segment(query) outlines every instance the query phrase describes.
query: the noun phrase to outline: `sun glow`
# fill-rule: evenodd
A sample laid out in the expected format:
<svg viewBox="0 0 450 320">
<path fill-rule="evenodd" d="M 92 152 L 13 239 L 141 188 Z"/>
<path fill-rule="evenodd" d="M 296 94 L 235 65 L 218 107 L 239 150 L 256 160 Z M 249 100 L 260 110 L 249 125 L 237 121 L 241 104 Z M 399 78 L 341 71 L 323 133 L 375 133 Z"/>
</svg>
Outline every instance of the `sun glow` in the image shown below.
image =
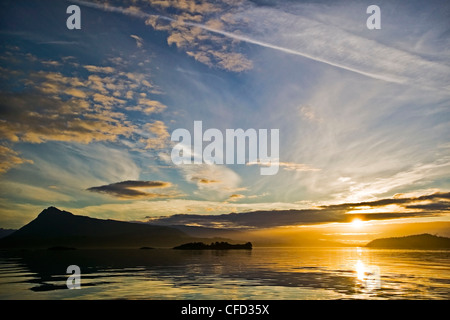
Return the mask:
<svg viewBox="0 0 450 320">
<path fill-rule="evenodd" d="M 364 224 L 364 221 L 360 220 L 362 219 L 356 218 L 352 220 L 351 225 L 352 227 L 356 229 L 360 229 Z"/>
</svg>

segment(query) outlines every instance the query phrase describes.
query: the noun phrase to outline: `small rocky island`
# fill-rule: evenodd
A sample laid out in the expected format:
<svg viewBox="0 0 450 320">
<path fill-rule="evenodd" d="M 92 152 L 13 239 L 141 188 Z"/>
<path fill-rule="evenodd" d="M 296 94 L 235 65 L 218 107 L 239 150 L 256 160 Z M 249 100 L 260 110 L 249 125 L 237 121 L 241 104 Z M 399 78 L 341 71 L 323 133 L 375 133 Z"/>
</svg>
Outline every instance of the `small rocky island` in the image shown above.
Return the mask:
<svg viewBox="0 0 450 320">
<path fill-rule="evenodd" d="M 191 242 L 193 243 L 188 243 L 178 246 L 177 246 L 172 249 L 181 250 L 229 250 L 240 249 L 251 250 L 252 248 L 252 243 L 248 242 L 244 244 L 231 244 L 227 242 L 214 242 L 209 245 L 202 242 Z"/>
</svg>

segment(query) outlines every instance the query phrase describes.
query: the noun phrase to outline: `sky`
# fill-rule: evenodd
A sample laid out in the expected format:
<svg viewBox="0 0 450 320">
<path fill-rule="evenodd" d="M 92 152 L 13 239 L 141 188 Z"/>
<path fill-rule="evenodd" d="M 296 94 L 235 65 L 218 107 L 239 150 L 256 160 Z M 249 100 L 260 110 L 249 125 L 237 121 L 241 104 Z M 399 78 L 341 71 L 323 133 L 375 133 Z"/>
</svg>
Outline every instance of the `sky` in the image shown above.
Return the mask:
<svg viewBox="0 0 450 320">
<path fill-rule="evenodd" d="M 97 218 L 261 230 L 282 230 L 292 232 L 316 228 L 321 235 L 348 242 L 375 237 L 396 225 L 399 233 L 436 231 L 449 235 L 450 145 L 450 4 L 446 1 L 376 1 L 381 11 L 381 30 L 368 30 L 366 8 L 374 1 L 255 1 L 239 0 L 205 1 L 184 0 L 74 1 L 2 1 L 0 11 L 0 228 L 19 228 L 49 206 Z M 173 131 L 182 127 L 193 133 L 194 121 L 202 121 L 203 129 L 279 129 L 279 169 L 276 175 L 260 175 L 262 163 L 232 164 L 174 164 L 171 159 Z M 81 30 L 66 28 L 67 7 L 74 4 L 81 8 Z M 351 223 L 356 217 L 364 223 Z"/>
</svg>

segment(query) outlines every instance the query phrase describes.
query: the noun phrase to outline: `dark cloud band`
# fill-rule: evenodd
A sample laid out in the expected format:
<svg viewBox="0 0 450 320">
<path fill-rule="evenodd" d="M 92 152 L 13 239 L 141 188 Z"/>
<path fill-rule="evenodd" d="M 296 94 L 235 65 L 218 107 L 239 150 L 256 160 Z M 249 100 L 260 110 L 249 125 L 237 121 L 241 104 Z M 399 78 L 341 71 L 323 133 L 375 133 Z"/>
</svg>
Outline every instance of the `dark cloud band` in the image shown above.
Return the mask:
<svg viewBox="0 0 450 320">
<path fill-rule="evenodd" d="M 149 221 L 148 223 L 170 225 L 190 225 L 194 224 L 199 226 L 212 227 L 219 225 L 224 227 L 239 228 L 267 228 L 274 227 L 316 224 L 338 222 L 349 222 L 356 218 L 364 220 L 379 220 L 433 216 L 445 214 L 450 212 L 449 204 L 441 201 L 449 199 L 450 193 L 434 193 L 434 194 L 417 197 L 383 199 L 378 201 L 354 203 L 346 203 L 338 205 L 322 206 L 318 209 L 289 210 L 256 211 L 250 212 L 225 214 L 219 215 L 199 215 L 179 214 L 166 217 L 156 218 Z M 365 213 L 364 210 L 360 213 L 348 212 L 359 207 L 364 207 L 364 209 L 377 208 L 393 204 L 397 204 L 405 210 L 396 212 Z M 428 203 L 420 205 L 415 203 L 426 201 Z"/>
<path fill-rule="evenodd" d="M 101 186 L 87 188 L 88 191 L 102 193 L 111 195 L 120 198 L 166 198 L 171 196 L 167 194 L 153 193 L 144 191 L 145 189 L 154 188 L 167 188 L 171 186 L 171 183 L 162 181 L 141 181 L 127 180 L 129 181 L 124 181 Z"/>
</svg>

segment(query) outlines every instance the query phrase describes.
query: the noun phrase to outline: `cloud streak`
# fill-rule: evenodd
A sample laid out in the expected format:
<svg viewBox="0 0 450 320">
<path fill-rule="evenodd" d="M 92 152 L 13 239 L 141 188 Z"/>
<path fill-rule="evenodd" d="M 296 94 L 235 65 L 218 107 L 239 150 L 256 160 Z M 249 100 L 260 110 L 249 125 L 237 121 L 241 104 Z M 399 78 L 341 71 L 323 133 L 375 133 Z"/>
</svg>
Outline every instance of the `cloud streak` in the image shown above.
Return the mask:
<svg viewBox="0 0 450 320">
<path fill-rule="evenodd" d="M 305 172 L 309 172 L 320 171 L 320 169 L 312 167 L 308 165 L 300 163 L 290 162 L 278 162 L 280 161 L 270 162 L 261 161 L 257 162 L 248 162 L 247 165 L 250 166 L 254 165 L 258 165 L 266 167 L 277 165 L 287 171 Z"/>
<path fill-rule="evenodd" d="M 175 225 L 194 225 L 208 227 L 218 226 L 232 228 L 243 228 L 247 229 L 305 225 L 329 223 L 338 223 L 349 222 L 357 217 L 365 221 L 372 220 L 380 220 L 437 216 L 450 213 L 450 193 L 434 193 L 434 194 L 408 198 L 397 198 L 402 195 L 399 195 L 395 198 L 383 199 L 378 201 L 354 203 L 345 203 L 337 205 L 322 206 L 317 209 L 287 210 L 257 211 L 216 215 L 204 215 L 178 214 L 167 217 L 154 218 L 148 222 L 154 224 Z M 386 211 L 377 213 L 367 212 L 374 208 L 380 208 L 386 206 Z M 390 211 L 389 205 L 394 204 L 400 205 L 400 211 Z M 424 203 L 428 204 L 419 206 L 416 203 Z M 361 210 L 355 212 L 355 209 Z"/>
<path fill-rule="evenodd" d="M 91 187 L 87 189 L 88 191 L 107 194 L 115 197 L 121 199 L 129 199 L 152 198 L 168 198 L 174 195 L 149 192 L 144 190 L 151 189 L 166 188 L 171 187 L 171 183 L 167 182 L 159 181 L 150 181 L 128 180 L 129 181 L 124 181 L 101 186 Z"/>
</svg>

